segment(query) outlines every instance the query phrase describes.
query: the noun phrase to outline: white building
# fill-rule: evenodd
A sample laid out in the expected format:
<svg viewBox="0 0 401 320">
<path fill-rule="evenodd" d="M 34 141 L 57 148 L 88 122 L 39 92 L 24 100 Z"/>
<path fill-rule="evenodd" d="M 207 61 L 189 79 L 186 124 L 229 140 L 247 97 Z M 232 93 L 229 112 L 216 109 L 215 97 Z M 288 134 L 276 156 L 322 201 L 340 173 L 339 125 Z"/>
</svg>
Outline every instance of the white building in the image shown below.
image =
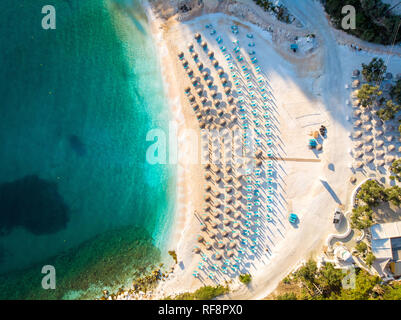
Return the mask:
<svg viewBox="0 0 401 320">
<path fill-rule="evenodd" d="M 379 224 L 374 225 L 370 228 L 372 236 L 371 244 L 372 248 L 372 252 L 376 258 L 376 262 L 384 272 L 387 267 L 395 277 L 401 276 L 401 221 L 398 222 Z"/>
</svg>

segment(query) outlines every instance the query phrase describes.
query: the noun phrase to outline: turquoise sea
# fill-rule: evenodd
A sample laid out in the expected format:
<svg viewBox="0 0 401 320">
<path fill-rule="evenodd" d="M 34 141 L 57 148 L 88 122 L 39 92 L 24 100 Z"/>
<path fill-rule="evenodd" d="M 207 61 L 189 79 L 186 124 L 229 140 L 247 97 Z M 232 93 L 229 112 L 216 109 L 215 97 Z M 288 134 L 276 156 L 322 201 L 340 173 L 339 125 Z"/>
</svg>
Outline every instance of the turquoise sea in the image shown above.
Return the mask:
<svg viewBox="0 0 401 320">
<path fill-rule="evenodd" d="M 59 299 L 92 298 L 98 296 L 103 288 L 116 288 L 131 281 L 136 276 L 165 260 L 174 204 L 174 167 L 148 165 L 145 160 L 146 150 L 150 143 L 146 141 L 146 133 L 153 128 L 168 128 L 169 114 L 155 48 L 149 33 L 146 17 L 139 4 L 133 1 L 105 0 L 1 0 L 0 5 L 2 13 L 0 24 L 0 217 L 0 298 L 35 299 Z M 57 285 L 56 290 L 42 290 L 41 285 L 41 267 L 46 264 L 55 265 Z M 56 30 L 42 30 L 42 7 L 49 4 L 56 8 Z"/>
</svg>

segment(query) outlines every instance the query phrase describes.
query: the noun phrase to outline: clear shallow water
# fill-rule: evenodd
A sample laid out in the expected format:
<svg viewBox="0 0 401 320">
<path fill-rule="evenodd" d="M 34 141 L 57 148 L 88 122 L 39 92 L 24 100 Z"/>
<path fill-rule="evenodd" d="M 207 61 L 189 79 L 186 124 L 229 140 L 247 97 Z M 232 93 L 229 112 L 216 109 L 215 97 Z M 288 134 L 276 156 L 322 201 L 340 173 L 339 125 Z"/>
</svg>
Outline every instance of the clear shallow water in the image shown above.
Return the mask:
<svg viewBox="0 0 401 320">
<path fill-rule="evenodd" d="M 138 6 L 127 8 L 125 2 L 108 0 L 53 0 L 57 15 L 57 30 L 45 30 L 41 29 L 41 8 L 49 3 L 41 0 L 3 0 L 0 5 L 5 18 L 0 21 L 0 59 L 2 66 L 0 74 L 0 94 L 2 100 L 0 110 L 0 273 L 6 276 L 7 281 L 0 281 L 9 298 L 15 290 L 15 282 L 27 289 L 20 292 L 18 298 L 79 298 L 91 285 L 94 291 L 106 283 L 109 287 L 133 276 L 135 271 L 121 273 L 130 263 L 143 271 L 148 266 L 158 262 L 168 235 L 174 201 L 172 169 L 165 166 L 151 166 L 145 162 L 146 150 L 150 143 L 146 142 L 146 132 L 155 127 L 167 128 L 169 116 L 158 65 L 143 13 Z M 60 286 L 51 294 L 36 293 L 41 279 L 41 264 L 59 264 L 57 275 Z M 82 282 L 83 270 L 93 270 L 89 280 Z M 30 269 L 24 272 L 25 282 L 21 284 L 21 276 L 14 271 Z"/>
</svg>

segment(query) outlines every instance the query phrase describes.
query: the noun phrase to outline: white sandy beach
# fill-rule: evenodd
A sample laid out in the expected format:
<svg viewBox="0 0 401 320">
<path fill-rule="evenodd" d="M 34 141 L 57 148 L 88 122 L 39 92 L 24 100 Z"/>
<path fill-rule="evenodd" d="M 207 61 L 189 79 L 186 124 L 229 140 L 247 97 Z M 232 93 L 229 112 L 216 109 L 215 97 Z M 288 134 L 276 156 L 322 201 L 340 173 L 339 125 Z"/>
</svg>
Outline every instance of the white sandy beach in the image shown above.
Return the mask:
<svg viewBox="0 0 401 320">
<path fill-rule="evenodd" d="M 367 46 L 371 52 L 362 51 L 358 52 L 340 44 L 343 39 L 337 39 L 319 5 L 311 1 L 296 2 L 288 0 L 283 2 L 291 12 L 307 29 L 302 29 L 277 22 L 270 27 L 277 30 L 283 25 L 287 33 L 306 34 L 311 31 L 316 34 L 316 42 L 313 46 L 308 42 L 299 42 L 309 49 L 294 55 L 289 49 L 289 42 L 275 33 L 268 32 L 245 21 L 222 13 L 207 13 L 180 23 L 171 17 L 167 22 L 153 15 L 148 6 L 148 17 L 151 16 L 152 29 L 159 51 L 173 119 L 178 125 L 178 141 L 177 206 L 174 230 L 170 248 L 176 251 L 179 262 L 167 280 L 160 283 L 155 296 L 175 295 L 182 292 L 193 291 L 205 284 L 215 284 L 230 281 L 231 294 L 224 298 L 241 299 L 261 299 L 273 291 L 281 280 L 300 262 L 321 252 L 328 234 L 337 232 L 332 223 L 334 208 L 339 207 L 346 211 L 353 185 L 348 181 L 353 172 L 350 168 L 354 160 L 349 152 L 354 144 L 350 136 L 353 131 L 352 118 L 353 107 L 347 104 L 351 91 L 345 88 L 345 84 L 351 84 L 351 72 L 377 55 L 376 48 Z M 204 212 L 207 181 L 204 177 L 207 171 L 202 164 L 187 164 L 185 158 L 194 147 L 185 133 L 185 129 L 193 129 L 200 135 L 199 123 L 184 91 L 191 83 L 176 54 L 182 50 L 191 67 L 195 72 L 196 67 L 187 47 L 187 43 L 194 43 L 201 60 L 214 77 L 215 73 L 208 58 L 194 38 L 198 31 L 220 65 L 227 73 L 230 82 L 235 83 L 228 64 L 215 39 L 220 35 L 229 53 L 234 57 L 232 41 L 238 40 L 247 65 L 253 70 L 247 54 L 248 33 L 253 35 L 255 55 L 272 98 L 273 150 L 276 158 L 273 162 L 274 174 L 274 193 L 272 221 L 267 221 L 264 213 L 259 221 L 256 248 L 251 252 L 247 251 L 236 270 L 232 269 L 227 274 L 211 271 L 215 247 L 210 251 L 204 249 L 197 239 L 200 234 L 207 238 L 211 228 L 208 223 L 206 231 L 201 231 L 199 215 Z M 317 131 L 321 125 L 327 126 L 327 138 L 317 138 L 322 147 L 321 151 L 311 150 L 307 147 L 311 131 Z M 388 69 L 394 73 L 401 70 L 400 59 L 397 55 L 389 58 L 383 52 L 381 56 L 388 64 Z M 253 276 L 252 284 L 247 288 L 238 281 L 238 274 L 247 272 Z M 289 223 L 288 215 L 293 212 L 298 215 L 299 221 L 296 225 Z M 235 36 L 230 29 L 233 24 L 238 25 L 239 33 Z M 267 194 L 268 184 L 261 184 L 261 195 Z M 206 258 L 193 252 L 196 246 L 200 247 Z M 213 36 L 205 26 L 211 24 L 216 32 Z M 267 198 L 262 196 L 262 208 L 267 206 Z M 247 220 L 241 217 L 241 229 Z M 265 160 L 261 169 L 266 171 L 267 165 Z M 205 269 L 198 269 L 199 263 L 203 263 Z M 194 277 L 194 271 L 198 271 L 201 277 Z M 370 172 L 362 172 L 361 179 Z M 256 129 L 255 124 L 251 122 L 251 129 Z M 219 83 L 218 88 L 221 92 L 223 88 Z M 223 225 L 216 230 L 226 229 Z M 213 279 L 207 276 L 213 272 Z M 248 183 L 242 182 L 243 189 Z M 263 181 L 268 178 L 262 174 Z"/>
</svg>

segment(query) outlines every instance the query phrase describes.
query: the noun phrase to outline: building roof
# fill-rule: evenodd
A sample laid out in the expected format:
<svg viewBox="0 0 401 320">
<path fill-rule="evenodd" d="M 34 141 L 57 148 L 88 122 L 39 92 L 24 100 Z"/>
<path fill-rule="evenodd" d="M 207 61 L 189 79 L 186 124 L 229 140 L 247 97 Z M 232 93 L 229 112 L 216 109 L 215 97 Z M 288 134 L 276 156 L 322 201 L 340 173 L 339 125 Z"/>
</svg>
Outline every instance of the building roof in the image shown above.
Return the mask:
<svg viewBox="0 0 401 320">
<path fill-rule="evenodd" d="M 401 221 L 397 222 L 373 225 L 371 228 L 372 240 L 394 238 L 401 237 Z"/>
<path fill-rule="evenodd" d="M 372 248 L 372 252 L 374 256 L 378 259 L 392 259 L 392 255 L 391 240 L 389 239 L 375 239 L 377 240 L 372 240 L 371 244 Z"/>
</svg>

